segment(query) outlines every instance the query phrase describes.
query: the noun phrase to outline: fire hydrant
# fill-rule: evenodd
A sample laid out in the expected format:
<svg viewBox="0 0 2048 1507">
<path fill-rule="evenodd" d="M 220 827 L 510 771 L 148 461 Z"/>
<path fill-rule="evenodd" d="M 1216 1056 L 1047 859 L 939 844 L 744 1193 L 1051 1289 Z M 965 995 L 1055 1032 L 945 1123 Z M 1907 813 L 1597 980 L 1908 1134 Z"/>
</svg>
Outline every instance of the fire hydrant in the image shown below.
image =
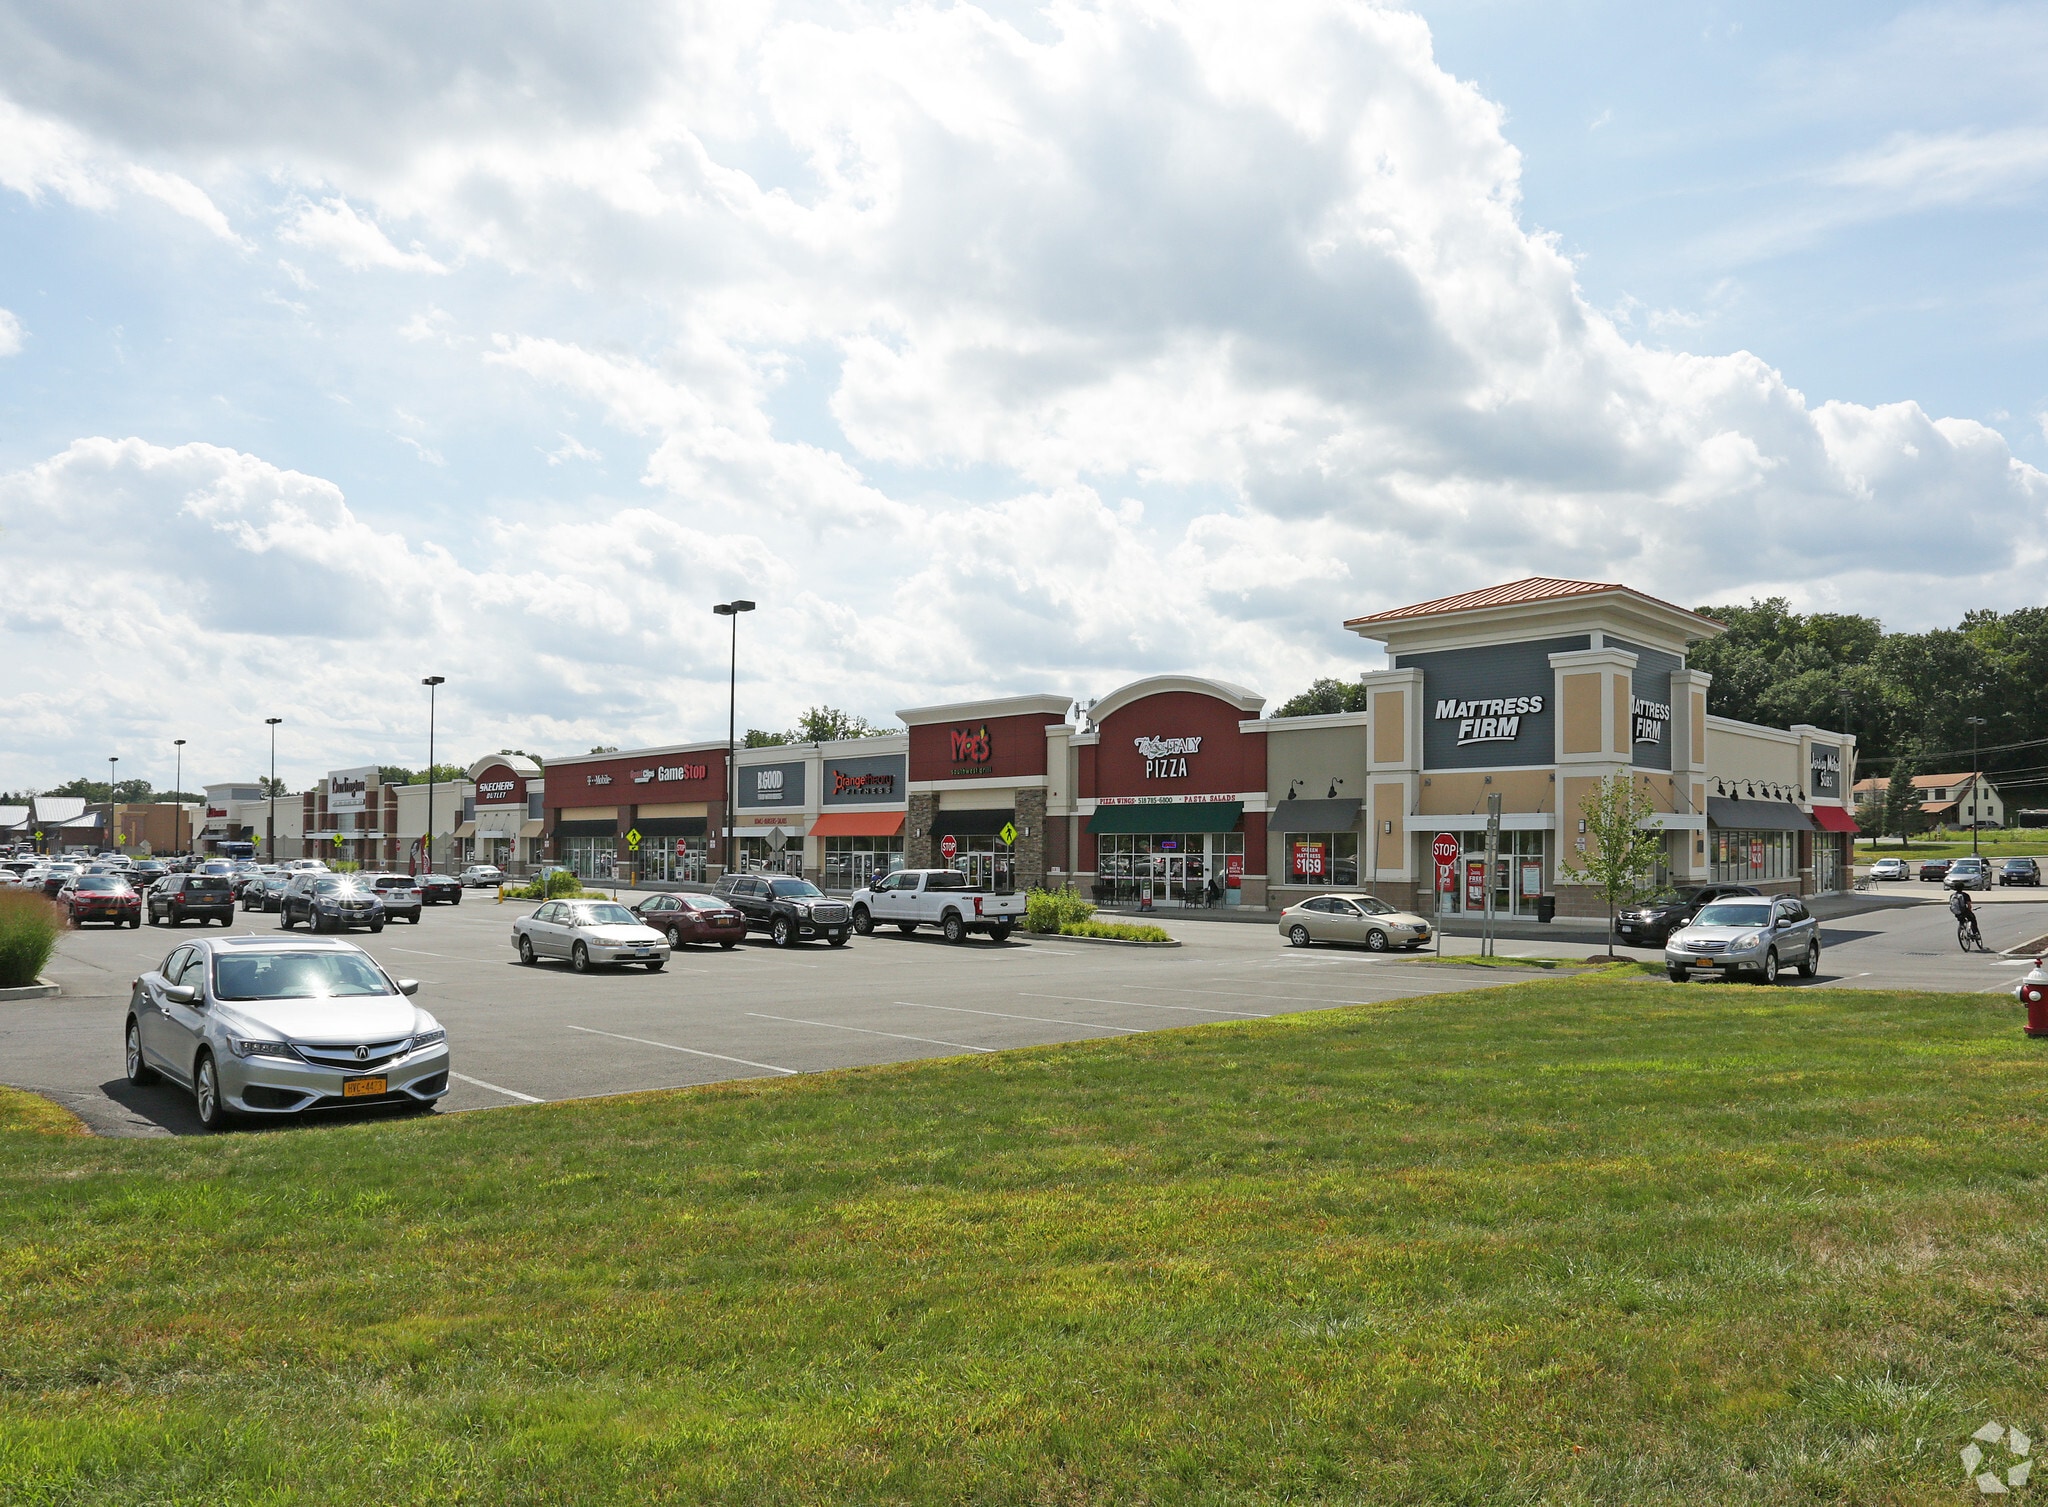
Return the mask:
<svg viewBox="0 0 2048 1507">
<path fill-rule="evenodd" d="M 2043 960 L 2037 957 L 2033 968 L 2016 988 L 2017 995 L 2026 1006 L 2028 1016 L 2025 1031 L 2029 1037 L 2048 1037 L 2048 969 L 2044 969 Z"/>
</svg>

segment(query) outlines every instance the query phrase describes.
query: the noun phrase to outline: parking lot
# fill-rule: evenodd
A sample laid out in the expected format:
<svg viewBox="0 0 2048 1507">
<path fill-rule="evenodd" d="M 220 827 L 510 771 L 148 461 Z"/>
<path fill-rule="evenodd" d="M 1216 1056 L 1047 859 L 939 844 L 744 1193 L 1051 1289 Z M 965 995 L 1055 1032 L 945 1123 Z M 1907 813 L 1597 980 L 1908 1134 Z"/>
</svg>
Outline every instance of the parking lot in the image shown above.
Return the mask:
<svg viewBox="0 0 2048 1507">
<path fill-rule="evenodd" d="M 561 965 L 519 966 L 507 938 L 517 905 L 476 892 L 462 906 L 428 909 L 422 922 L 353 936 L 395 975 L 422 980 L 419 1000 L 449 1028 L 455 1073 L 443 1111 L 470 1110 L 1089 1039 L 1496 985 L 1521 976 L 1354 951 L 1288 949 L 1272 925 L 1163 919 L 1184 946 L 1152 951 L 1019 935 L 1007 944 L 878 933 L 837 950 L 814 944 L 780 952 L 757 938 L 732 951 L 684 949 L 657 975 L 636 967 L 577 976 Z M 6 1082 L 49 1094 L 105 1134 L 149 1135 L 197 1130 L 189 1095 L 168 1085 L 132 1089 L 121 1074 L 121 1031 L 131 980 L 196 931 L 147 928 L 68 933 L 46 975 L 63 987 L 61 997 L 0 1004 Z M 1825 918 L 1823 984 L 1978 992 L 2009 988 L 2025 960 L 1960 954 L 1938 893 L 1886 895 Z M 2048 932 L 2048 904 L 2008 902 L 1986 910 L 1985 937 L 1996 950 Z M 1585 949 L 1522 940 L 1499 944 L 1502 955 L 1572 955 Z M 272 931 L 275 917 L 237 913 L 235 932 Z M 1472 952 L 1473 941 L 1450 938 L 1446 955 Z"/>
</svg>

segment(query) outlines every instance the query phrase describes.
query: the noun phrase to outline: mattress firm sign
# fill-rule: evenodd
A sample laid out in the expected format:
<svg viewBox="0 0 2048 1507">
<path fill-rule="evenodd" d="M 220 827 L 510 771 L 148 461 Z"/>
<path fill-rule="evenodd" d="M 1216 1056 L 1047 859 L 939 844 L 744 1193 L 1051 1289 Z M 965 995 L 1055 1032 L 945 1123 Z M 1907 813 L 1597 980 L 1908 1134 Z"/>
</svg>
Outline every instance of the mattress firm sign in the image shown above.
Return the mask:
<svg viewBox="0 0 2048 1507">
<path fill-rule="evenodd" d="M 1485 698 L 1470 700 L 1447 699 L 1436 702 L 1434 715 L 1437 721 L 1457 723 L 1457 747 L 1478 743 L 1514 742 L 1519 736 L 1523 717 L 1541 714 L 1545 700 L 1540 694 L 1499 698 Z"/>
<path fill-rule="evenodd" d="M 1394 667 L 1422 669 L 1424 766 L 1433 770 L 1551 764 L 1555 756 L 1554 676 L 1549 655 L 1590 648 L 1590 638 L 1581 635 L 1396 656 Z"/>
<path fill-rule="evenodd" d="M 738 805 L 743 807 L 770 806 L 801 808 L 805 803 L 805 766 L 801 761 L 741 767 Z"/>
<path fill-rule="evenodd" d="M 1667 770 L 1672 767 L 1671 730 L 1671 674 L 1683 667 L 1681 659 L 1671 653 L 1607 636 L 1606 645 L 1633 653 L 1638 660 L 1631 676 L 1631 733 L 1632 761 L 1635 766 Z"/>
</svg>

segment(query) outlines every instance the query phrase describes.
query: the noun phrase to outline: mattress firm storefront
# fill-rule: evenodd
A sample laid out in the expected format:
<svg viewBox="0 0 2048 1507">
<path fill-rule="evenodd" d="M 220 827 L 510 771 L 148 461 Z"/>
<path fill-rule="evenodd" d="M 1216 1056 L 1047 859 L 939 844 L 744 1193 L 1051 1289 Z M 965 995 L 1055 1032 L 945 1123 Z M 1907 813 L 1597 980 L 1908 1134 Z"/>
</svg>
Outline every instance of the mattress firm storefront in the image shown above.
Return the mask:
<svg viewBox="0 0 2048 1507">
<path fill-rule="evenodd" d="M 1687 666 L 1690 645 L 1723 631 L 1713 620 L 1619 585 L 1537 578 L 1354 619 L 1347 627 L 1386 646 L 1391 667 L 1363 676 L 1368 705 L 1361 883 L 1397 900 L 1448 913 L 1534 917 L 1548 896 L 1560 915 L 1604 914 L 1600 891 L 1576 870 L 1591 852 L 1582 804 L 1604 779 L 1625 775 L 1648 801 L 1661 842 L 1655 884 L 1699 882 L 1722 876 L 1793 894 L 1841 888 L 1849 872 L 1839 830 L 1854 827 L 1841 801 L 1854 740 L 1807 726 L 1773 730 L 1707 715 L 1708 676 Z M 1484 850 L 1489 805 L 1497 797 L 1501 832 L 1491 869 Z M 1440 840 L 1457 855 L 1440 868 L 1433 852 Z M 1328 863 L 1343 861 L 1334 836 Z"/>
</svg>

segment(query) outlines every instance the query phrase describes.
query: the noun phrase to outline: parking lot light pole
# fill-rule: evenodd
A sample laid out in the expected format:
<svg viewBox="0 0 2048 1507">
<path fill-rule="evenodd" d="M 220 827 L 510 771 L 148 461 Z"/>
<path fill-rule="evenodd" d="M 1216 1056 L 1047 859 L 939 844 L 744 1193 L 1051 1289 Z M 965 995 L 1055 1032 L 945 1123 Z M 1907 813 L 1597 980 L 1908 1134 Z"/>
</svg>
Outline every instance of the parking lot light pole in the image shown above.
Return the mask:
<svg viewBox="0 0 2048 1507">
<path fill-rule="evenodd" d="M 435 788 L 435 714 L 437 690 L 439 685 L 445 683 L 445 677 L 436 675 L 423 678 L 421 683 L 430 690 L 429 757 L 429 780 L 424 837 L 425 860 L 428 872 L 432 872 L 432 834 Z"/>
<path fill-rule="evenodd" d="M 1986 719 L 1979 716 L 1970 716 L 1965 719 L 1972 729 L 1972 778 L 1970 788 L 1972 811 L 1972 856 L 1979 856 L 1979 834 L 1983 804 L 1981 774 L 1979 770 L 1979 744 L 1980 730 L 1986 723 Z"/>
<path fill-rule="evenodd" d="M 270 730 L 271 747 L 270 754 L 270 775 L 268 784 L 269 810 L 267 840 L 268 858 L 274 865 L 276 861 L 275 843 L 276 763 L 276 728 L 283 719 L 278 717 L 272 717 L 265 720 Z"/>
<path fill-rule="evenodd" d="M 118 761 L 118 756 L 109 756 L 109 796 L 107 806 L 108 821 L 104 841 L 107 849 L 111 850 L 117 847 L 114 830 L 116 822 L 115 807 L 115 766 Z"/>
<path fill-rule="evenodd" d="M 729 672 L 729 700 L 728 755 L 726 769 L 726 792 L 724 804 L 724 871 L 732 872 L 735 837 L 734 812 L 737 790 L 737 777 L 735 764 L 736 702 L 736 640 L 738 615 L 756 609 L 756 603 L 750 600 L 736 599 L 730 602 L 715 605 L 713 609 L 716 614 L 728 617 L 731 622 L 731 642 Z"/>
<path fill-rule="evenodd" d="M 182 800 L 182 749 L 188 741 L 182 737 L 174 740 L 176 751 L 176 770 L 174 777 L 174 852 L 182 852 L 183 831 Z"/>
</svg>

